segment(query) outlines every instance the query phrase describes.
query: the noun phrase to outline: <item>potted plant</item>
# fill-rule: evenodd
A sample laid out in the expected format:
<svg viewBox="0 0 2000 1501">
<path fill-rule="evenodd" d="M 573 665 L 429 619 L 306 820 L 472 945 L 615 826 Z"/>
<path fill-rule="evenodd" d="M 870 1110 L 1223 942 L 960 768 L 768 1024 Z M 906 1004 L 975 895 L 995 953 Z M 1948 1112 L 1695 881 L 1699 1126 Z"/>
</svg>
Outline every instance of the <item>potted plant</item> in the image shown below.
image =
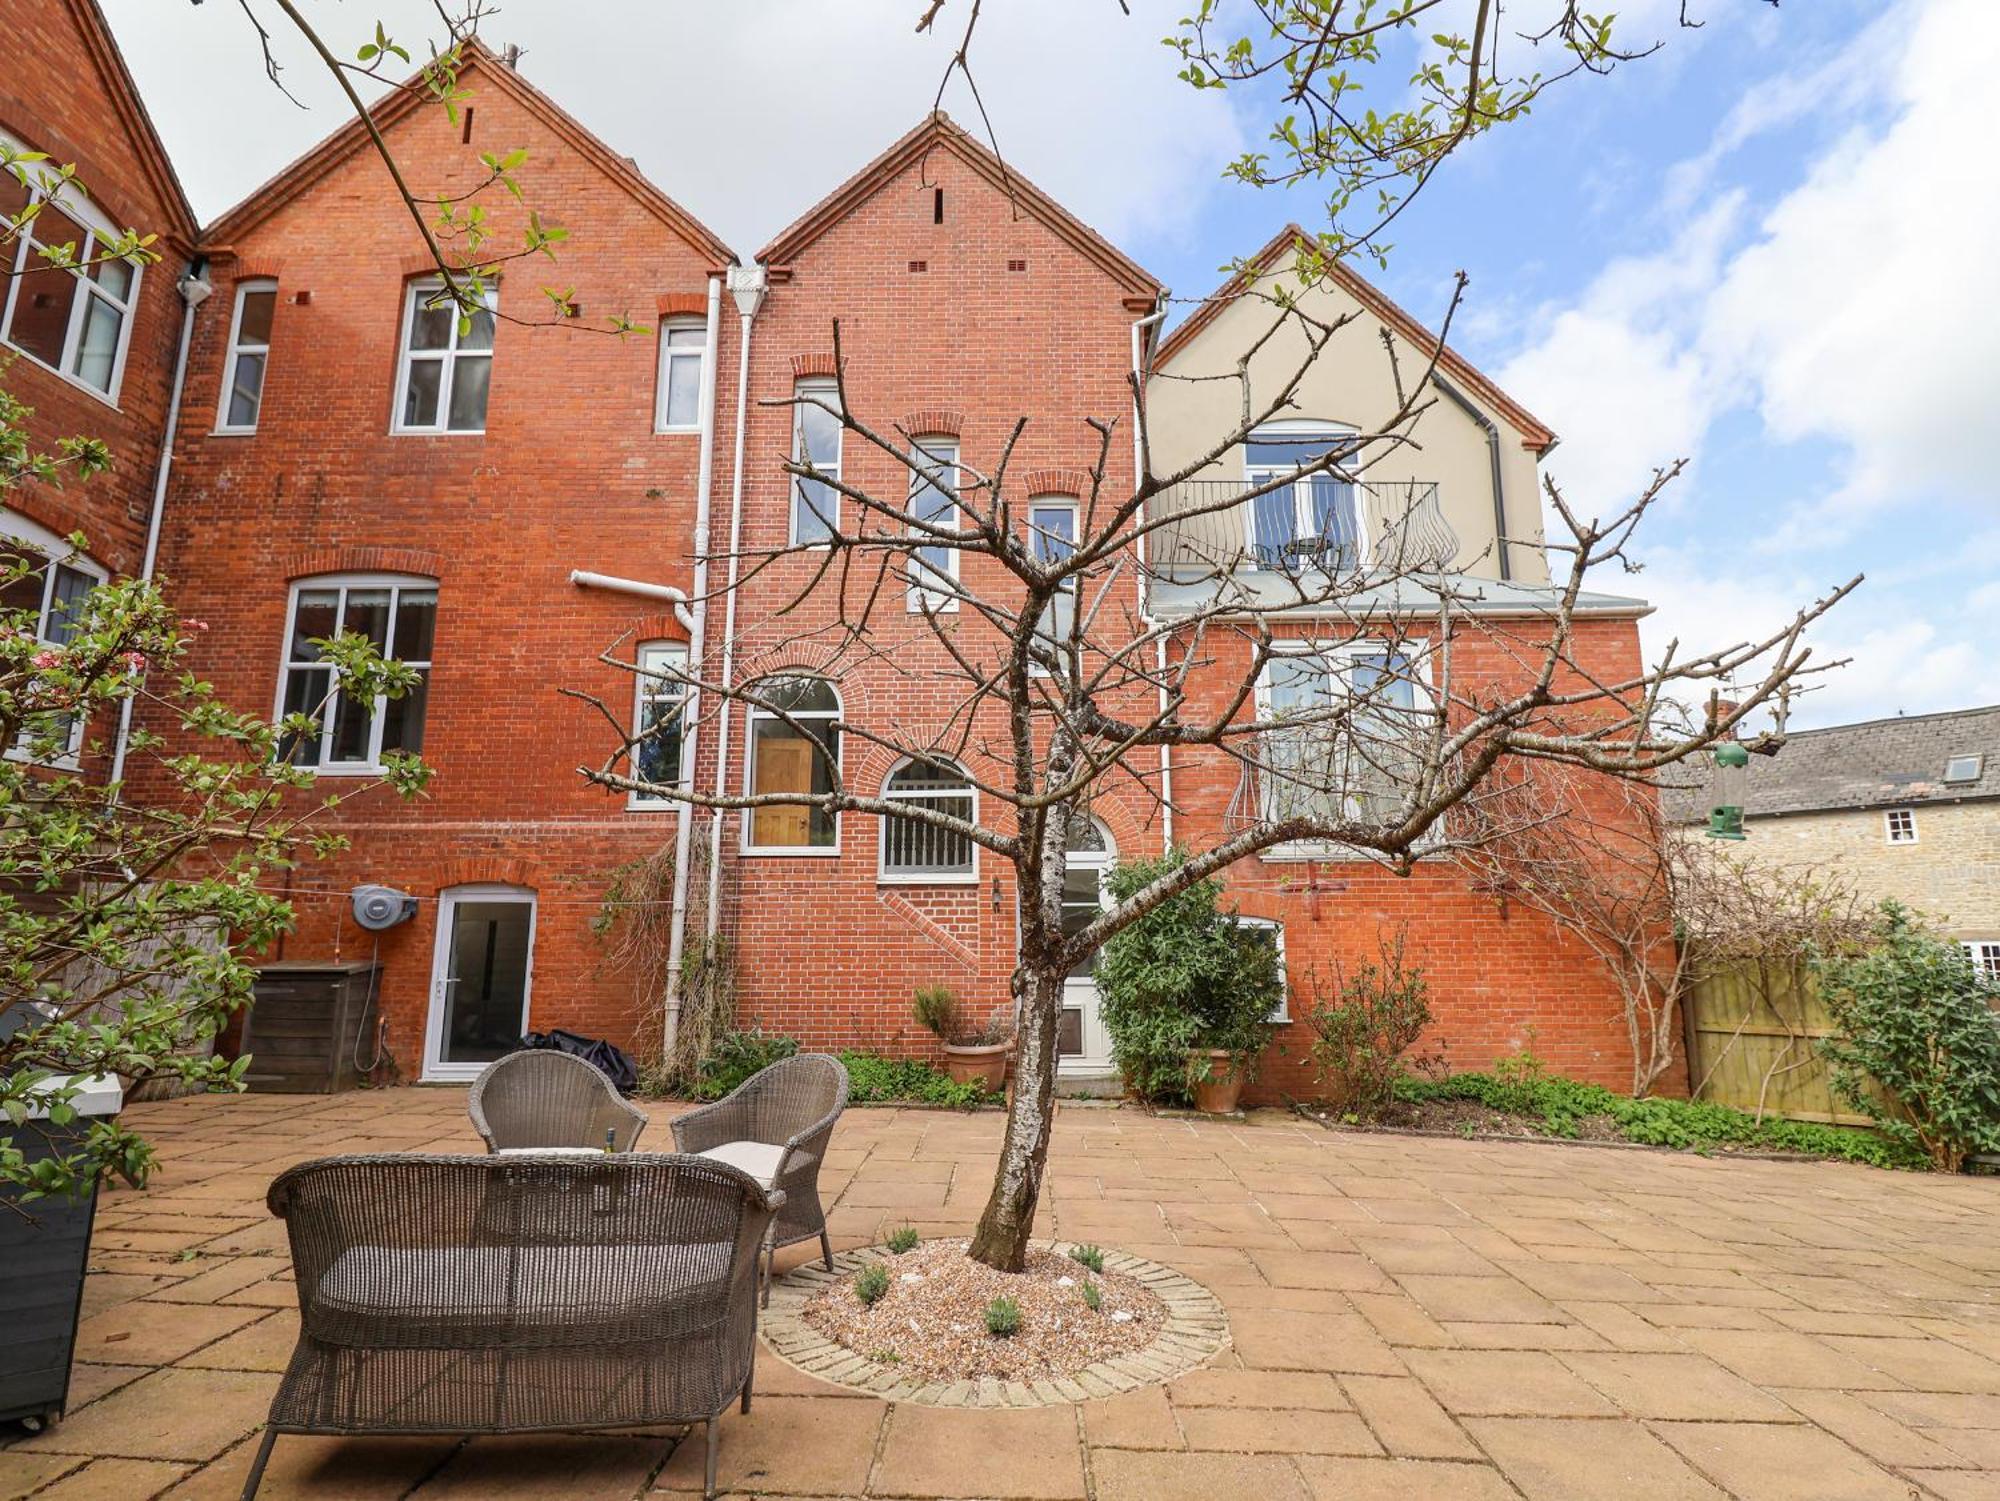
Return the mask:
<svg viewBox="0 0 2000 1501">
<path fill-rule="evenodd" d="M 1199 1109 L 1224 1113 L 1233 1110 L 1269 1039 L 1270 1018 L 1284 994 L 1272 929 L 1250 926 L 1223 904 L 1221 884 L 1211 878 L 1167 900 L 1105 943 L 1096 970 L 1100 1010 L 1129 1093 L 1149 1103 L 1193 1098 Z M 1159 858 L 1124 861 L 1107 877 L 1114 897 L 1121 899 L 1143 888 L 1185 858 L 1178 848 Z"/>
<path fill-rule="evenodd" d="M 1000 1090 L 1005 1079 L 1012 1045 L 1011 1030 L 1006 1016 L 997 1012 L 984 1023 L 974 1027 L 964 1017 L 955 994 L 946 985 L 921 986 L 915 993 L 913 1010 L 917 1022 L 938 1037 L 943 1049 L 945 1071 L 955 1082 L 979 1084 L 989 1094 Z"/>
</svg>

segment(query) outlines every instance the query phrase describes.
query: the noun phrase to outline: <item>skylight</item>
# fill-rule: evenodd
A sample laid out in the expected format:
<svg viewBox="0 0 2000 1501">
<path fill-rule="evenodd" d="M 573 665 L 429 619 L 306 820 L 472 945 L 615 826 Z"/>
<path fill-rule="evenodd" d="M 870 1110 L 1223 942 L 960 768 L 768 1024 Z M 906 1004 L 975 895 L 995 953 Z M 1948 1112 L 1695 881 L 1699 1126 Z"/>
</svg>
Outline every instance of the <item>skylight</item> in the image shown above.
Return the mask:
<svg viewBox="0 0 2000 1501">
<path fill-rule="evenodd" d="M 1983 758 L 1981 754 L 1955 755 L 1948 759 L 1942 781 L 1948 784 L 1972 782 L 1978 780 L 1981 774 Z"/>
</svg>

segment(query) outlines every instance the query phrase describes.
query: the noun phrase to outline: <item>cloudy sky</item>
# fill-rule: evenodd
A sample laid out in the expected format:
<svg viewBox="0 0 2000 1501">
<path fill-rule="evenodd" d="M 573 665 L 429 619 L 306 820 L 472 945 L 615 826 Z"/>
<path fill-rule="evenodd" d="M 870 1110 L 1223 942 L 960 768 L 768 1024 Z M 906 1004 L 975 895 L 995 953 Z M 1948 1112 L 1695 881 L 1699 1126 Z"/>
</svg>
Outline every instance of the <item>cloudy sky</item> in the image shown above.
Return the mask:
<svg viewBox="0 0 2000 1501">
<path fill-rule="evenodd" d="M 1618 8 L 1622 38 L 1666 41 L 1661 53 L 1604 79 L 1578 80 L 1447 168 L 1401 224 L 1388 270 L 1369 273 L 1413 311 L 1436 314 L 1457 268 L 1472 278 L 1455 343 L 1564 437 L 1545 470 L 1585 512 L 1616 509 L 1659 463 L 1693 461 L 1640 540 L 1641 576 L 1603 583 L 1656 601 L 1648 648 L 1712 646 L 1773 625 L 1798 603 L 1861 571 L 1869 580 L 1820 631 L 1823 655 L 1853 657 L 1800 711 L 1801 724 L 1958 707 L 2000 699 L 2000 481 L 1992 457 L 2000 431 L 2000 169 L 1992 158 L 1988 65 L 2000 51 L 2000 5 L 1990 0 L 1823 0 L 1775 9 L 1756 0 L 1692 0 L 1702 30 L 1674 26 L 1679 0 L 1633 0 Z M 911 33 L 920 0 L 508 0 L 486 35 L 524 47 L 523 70 L 745 254 L 914 122 L 931 105 L 950 41 Z M 1191 93 L 1159 44 L 1187 0 L 1050 0 L 988 0 L 977 55 L 980 84 L 1008 157 L 1184 295 L 1208 290 L 1222 265 L 1294 218 L 1310 226 L 1324 217 L 1309 191 L 1260 193 L 1224 184 L 1220 167 L 1267 128 L 1255 97 Z M 102 0 L 201 218 L 212 218 L 339 122 L 331 91 L 295 46 L 285 75 L 311 107 L 301 112 L 262 81 L 255 40 L 236 5 Z M 306 9 L 350 51 L 377 15 L 422 37 L 424 0 L 311 0 Z M 970 120 L 971 101 L 954 85 L 945 107 Z"/>
</svg>

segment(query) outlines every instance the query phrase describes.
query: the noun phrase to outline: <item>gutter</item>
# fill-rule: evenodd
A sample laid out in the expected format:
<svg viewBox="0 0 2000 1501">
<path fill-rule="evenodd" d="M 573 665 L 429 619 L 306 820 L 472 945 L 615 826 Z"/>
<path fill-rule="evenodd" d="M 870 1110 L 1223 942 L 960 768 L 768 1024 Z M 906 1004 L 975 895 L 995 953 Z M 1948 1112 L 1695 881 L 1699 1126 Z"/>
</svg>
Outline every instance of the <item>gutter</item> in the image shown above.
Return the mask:
<svg viewBox="0 0 2000 1501">
<path fill-rule="evenodd" d="M 1491 490 L 1499 576 L 1502 581 L 1512 581 L 1499 433 L 1496 423 L 1441 375 L 1433 373 L 1432 382 L 1484 432 L 1488 448 Z"/>
<path fill-rule="evenodd" d="M 1156 311 L 1134 321 L 1131 326 L 1131 367 L 1134 381 L 1133 412 L 1134 487 L 1142 483 L 1144 466 L 1143 405 L 1147 335 L 1157 328 L 1167 315 L 1170 289 L 1162 287 Z M 1159 747 L 1160 784 L 1163 842 L 1168 849 L 1174 844 L 1171 746 L 1164 742 Z M 1136 541 L 1138 564 L 1139 617 L 1143 625 L 1152 622 L 1146 564 L 1146 538 L 1142 534 Z M 1163 717 L 1168 707 L 1166 637 L 1156 639 L 1156 671 L 1159 708 Z"/>
<path fill-rule="evenodd" d="M 728 275 L 730 293 L 736 302 L 740 320 L 739 350 L 733 446 L 731 514 L 727 592 L 719 685 L 725 694 L 719 704 L 715 785 L 717 797 L 727 796 L 731 720 L 728 693 L 733 683 L 744 486 L 744 462 L 750 353 L 753 322 L 767 291 L 767 271 L 763 265 L 732 268 Z M 705 927 L 706 938 L 712 942 L 719 931 L 723 809 L 714 808 L 710 820 L 710 870 Z"/>
<path fill-rule="evenodd" d="M 160 456 L 152 497 L 140 580 L 150 583 L 155 576 L 168 486 L 196 310 L 213 293 L 213 286 L 204 278 L 207 256 L 197 254 L 175 285 L 185 305 Z M 120 704 L 109 782 L 115 786 L 122 783 L 134 712 L 134 699 L 126 696 Z"/>
<path fill-rule="evenodd" d="M 698 396 L 700 426 L 696 508 L 691 541 L 694 558 L 692 620 L 689 632 L 689 679 L 682 717 L 683 745 L 683 774 L 692 782 L 699 759 L 700 691 L 707 619 L 708 559 L 714 443 L 715 378 L 721 287 L 721 277 L 712 275 L 708 280 L 701 386 Z M 678 1037 L 692 845 L 693 808 L 684 805 L 680 810 L 676 831 L 664 1023 L 664 1054 L 671 1056 Z"/>
</svg>

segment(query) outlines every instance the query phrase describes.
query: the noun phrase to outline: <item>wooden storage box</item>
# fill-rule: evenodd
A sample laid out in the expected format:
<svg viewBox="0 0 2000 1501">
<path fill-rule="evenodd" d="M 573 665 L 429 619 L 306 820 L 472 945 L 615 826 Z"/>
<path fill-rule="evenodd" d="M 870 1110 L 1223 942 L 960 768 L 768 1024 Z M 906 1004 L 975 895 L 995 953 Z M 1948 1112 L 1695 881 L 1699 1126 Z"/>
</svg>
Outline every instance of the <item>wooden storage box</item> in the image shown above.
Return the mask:
<svg viewBox="0 0 2000 1501">
<path fill-rule="evenodd" d="M 254 1001 L 244 1018 L 240 1051 L 252 1057 L 245 1079 L 253 1092 L 324 1093 L 357 1088 L 365 1078 L 356 1060 L 375 1059 L 380 966 L 367 962 L 284 961 L 258 966 Z"/>
</svg>

